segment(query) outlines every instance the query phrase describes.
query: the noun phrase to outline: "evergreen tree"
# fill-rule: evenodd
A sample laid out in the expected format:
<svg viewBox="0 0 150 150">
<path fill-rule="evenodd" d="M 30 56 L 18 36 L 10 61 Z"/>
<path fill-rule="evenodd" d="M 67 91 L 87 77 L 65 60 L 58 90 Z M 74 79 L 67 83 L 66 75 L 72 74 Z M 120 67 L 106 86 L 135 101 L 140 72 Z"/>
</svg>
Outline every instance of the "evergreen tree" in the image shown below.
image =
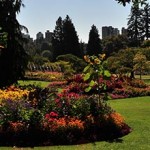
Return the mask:
<svg viewBox="0 0 150 150">
<path fill-rule="evenodd" d="M 4 1 L 0 1 L 0 21 L 1 33 L 3 33 L 7 34 L 6 42 L 7 42 L 4 49 L 1 51 L 0 58 L 0 87 L 1 87 L 12 84 L 13 83 L 17 81 L 18 79 L 23 77 L 25 72 L 25 69 L 27 65 L 27 55 L 23 47 L 24 40 L 22 36 L 21 30 L 24 29 L 27 31 L 27 29 L 23 26 L 20 25 L 16 17 L 16 15 L 20 12 L 21 6 L 24 6 L 22 2 L 22 0 L 2 0 Z"/>
<path fill-rule="evenodd" d="M 139 4 L 136 3 L 135 2 L 131 8 L 131 12 L 128 19 L 128 25 L 127 23 L 128 27 L 127 29 L 128 31 L 128 37 L 131 42 L 131 46 L 139 46 L 142 39 L 143 28 L 142 15 L 142 11 L 139 7 Z"/>
<path fill-rule="evenodd" d="M 88 55 L 97 55 L 101 53 L 102 53 L 101 38 L 100 40 L 98 30 L 95 25 L 92 25 L 91 29 L 89 33 L 89 38 L 87 46 L 86 53 Z"/>
<path fill-rule="evenodd" d="M 61 17 L 60 16 L 56 22 L 55 30 L 54 31 L 52 37 L 52 42 L 53 50 L 54 60 L 55 60 L 57 56 L 62 55 L 64 50 L 63 41 L 64 37 L 63 36 L 63 21 Z"/>
<path fill-rule="evenodd" d="M 140 5 L 146 4 L 144 3 L 148 0 L 114 0 L 119 2 L 118 3 L 124 4 L 122 5 L 125 6 L 126 6 L 126 3 L 128 3 L 132 2 L 138 4 L 142 4 Z"/>
<path fill-rule="evenodd" d="M 63 37 L 64 47 L 64 54 L 69 54 L 69 53 L 79 57 L 81 57 L 81 53 L 79 41 L 77 34 L 77 33 L 73 24 L 72 21 L 68 15 L 67 15 L 63 22 L 63 35 L 64 39 Z"/>
<path fill-rule="evenodd" d="M 144 34 L 145 35 L 143 35 L 145 39 L 146 37 L 147 41 L 150 37 L 150 5 L 147 3 L 144 8 L 143 11 L 143 15 L 142 13 L 143 17 L 142 16 L 143 20 L 143 26 L 144 32 L 143 30 Z"/>
</svg>

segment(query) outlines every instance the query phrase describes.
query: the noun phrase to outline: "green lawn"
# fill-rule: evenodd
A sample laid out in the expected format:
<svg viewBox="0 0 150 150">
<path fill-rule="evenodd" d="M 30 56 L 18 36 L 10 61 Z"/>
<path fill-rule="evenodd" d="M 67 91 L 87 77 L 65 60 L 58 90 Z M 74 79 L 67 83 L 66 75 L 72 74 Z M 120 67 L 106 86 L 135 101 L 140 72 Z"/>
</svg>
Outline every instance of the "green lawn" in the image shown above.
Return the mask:
<svg viewBox="0 0 150 150">
<path fill-rule="evenodd" d="M 40 81 L 32 80 L 28 80 L 22 81 L 24 80 L 20 80 L 17 82 L 21 85 L 30 85 L 31 84 L 32 85 L 39 86 L 43 88 L 48 86 L 50 82 L 46 81 Z"/>
<path fill-rule="evenodd" d="M 150 79 L 150 75 L 142 75 L 142 79 Z M 135 79 L 136 78 L 140 79 L 140 75 L 135 75 Z"/>
<path fill-rule="evenodd" d="M 140 97 L 136 98 L 131 98 L 119 100 L 112 100 L 108 102 L 111 106 L 115 110 L 123 115 L 125 119 L 129 126 L 131 126 L 133 130 L 130 134 L 114 142 L 98 142 L 86 144 L 69 146 L 59 146 L 39 147 L 34 147 L 34 150 L 149 150 L 150 148 L 150 97 Z M 14 148 L 14 150 L 32 150 L 32 148 Z M 12 148 L 7 147 L 0 147 L 0 150 L 12 150 Z"/>
</svg>

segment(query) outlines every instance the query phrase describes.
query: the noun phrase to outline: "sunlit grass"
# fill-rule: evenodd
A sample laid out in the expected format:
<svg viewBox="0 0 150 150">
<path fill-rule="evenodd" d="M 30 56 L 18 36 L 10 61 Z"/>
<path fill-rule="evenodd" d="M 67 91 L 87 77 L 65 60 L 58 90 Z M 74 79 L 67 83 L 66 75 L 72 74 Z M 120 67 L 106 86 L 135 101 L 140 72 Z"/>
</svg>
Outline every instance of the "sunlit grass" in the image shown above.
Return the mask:
<svg viewBox="0 0 150 150">
<path fill-rule="evenodd" d="M 50 82 L 44 81 L 28 80 L 20 80 L 19 79 L 18 84 L 23 86 L 24 85 L 31 85 L 38 86 L 44 88 L 48 86 Z"/>
<path fill-rule="evenodd" d="M 142 79 L 150 79 L 150 75 L 142 75 L 142 77 L 141 75 Z M 135 78 L 140 79 L 140 75 L 135 75 Z"/>
</svg>

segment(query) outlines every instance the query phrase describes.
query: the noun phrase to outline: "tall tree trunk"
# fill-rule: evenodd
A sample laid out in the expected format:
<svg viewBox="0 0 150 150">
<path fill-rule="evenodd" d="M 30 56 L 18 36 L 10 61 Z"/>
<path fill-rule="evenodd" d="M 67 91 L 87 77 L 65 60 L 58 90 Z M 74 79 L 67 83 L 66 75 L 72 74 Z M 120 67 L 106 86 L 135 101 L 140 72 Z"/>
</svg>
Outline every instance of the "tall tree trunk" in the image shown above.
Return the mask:
<svg viewBox="0 0 150 150">
<path fill-rule="evenodd" d="M 134 73 L 134 71 L 131 71 L 130 78 L 133 79 L 135 78 Z"/>
</svg>

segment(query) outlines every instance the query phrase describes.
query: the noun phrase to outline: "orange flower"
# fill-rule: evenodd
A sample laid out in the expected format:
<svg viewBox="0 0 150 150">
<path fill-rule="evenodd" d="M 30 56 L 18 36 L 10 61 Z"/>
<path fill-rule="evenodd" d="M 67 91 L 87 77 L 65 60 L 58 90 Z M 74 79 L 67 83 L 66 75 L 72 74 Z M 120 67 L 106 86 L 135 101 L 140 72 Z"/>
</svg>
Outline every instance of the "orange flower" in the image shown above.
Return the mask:
<svg viewBox="0 0 150 150">
<path fill-rule="evenodd" d="M 24 129 L 24 124 L 21 122 L 10 122 L 10 129 L 9 127 L 10 130 L 15 132 L 20 131 Z"/>
<path fill-rule="evenodd" d="M 110 114 L 106 117 L 108 121 L 109 120 L 110 120 L 118 126 L 121 127 L 123 125 L 124 121 L 123 115 L 122 117 L 119 113 L 115 112 L 114 112 Z"/>
</svg>

